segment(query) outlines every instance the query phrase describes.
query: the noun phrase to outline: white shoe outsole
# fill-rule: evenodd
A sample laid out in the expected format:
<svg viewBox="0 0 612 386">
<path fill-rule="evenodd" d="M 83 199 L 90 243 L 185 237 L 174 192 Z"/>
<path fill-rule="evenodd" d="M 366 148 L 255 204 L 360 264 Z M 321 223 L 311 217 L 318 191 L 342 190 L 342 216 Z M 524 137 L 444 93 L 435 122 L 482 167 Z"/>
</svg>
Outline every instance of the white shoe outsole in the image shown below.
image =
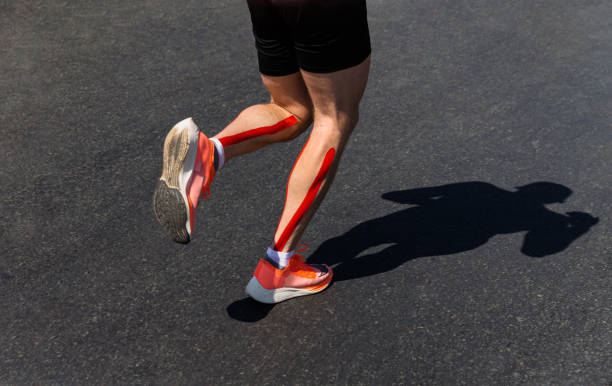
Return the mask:
<svg viewBox="0 0 612 386">
<path fill-rule="evenodd" d="M 158 183 L 154 197 L 153 204 L 154 211 L 159 222 L 174 241 L 181 243 L 188 243 L 191 238 L 190 214 L 186 188 L 192 175 L 198 148 L 198 137 L 199 129 L 190 117 L 174 125 L 166 137 L 164 145 L 164 161 L 162 174 Z"/>
<path fill-rule="evenodd" d="M 259 282 L 256 277 L 253 276 L 246 287 L 246 294 L 253 298 L 255 300 L 262 303 L 272 304 L 277 303 L 297 297 L 315 294 L 324 290 L 329 286 L 329 282 L 326 286 L 316 290 L 309 290 L 287 287 L 270 290 L 264 288 Z"/>
</svg>

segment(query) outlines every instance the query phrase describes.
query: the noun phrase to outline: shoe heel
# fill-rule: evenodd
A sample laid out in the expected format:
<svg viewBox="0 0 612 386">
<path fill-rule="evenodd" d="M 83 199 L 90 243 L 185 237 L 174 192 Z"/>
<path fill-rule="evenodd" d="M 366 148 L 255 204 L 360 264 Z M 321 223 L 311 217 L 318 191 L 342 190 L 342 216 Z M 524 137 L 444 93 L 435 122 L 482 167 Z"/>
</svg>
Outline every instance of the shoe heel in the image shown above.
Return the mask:
<svg viewBox="0 0 612 386">
<path fill-rule="evenodd" d="M 186 228 L 187 218 L 187 214 L 183 197 L 178 189 L 170 188 L 165 181 L 160 179 L 157 184 L 153 201 L 153 208 L 157 219 L 166 231 L 170 238 L 176 242 L 186 244 L 190 242 L 190 237 Z"/>
<path fill-rule="evenodd" d="M 190 241 L 189 222 L 189 206 L 185 190 L 186 184 L 191 173 L 197 150 L 197 137 L 198 129 L 195 123 L 191 118 L 187 118 L 175 125 L 166 136 L 164 145 L 162 174 L 157 184 L 153 200 L 153 207 L 156 217 L 172 240 L 185 244 Z"/>
<path fill-rule="evenodd" d="M 170 188 L 180 189 L 179 177 L 182 170 L 185 159 L 189 150 L 190 142 L 189 128 L 182 124 L 186 121 L 182 121 L 173 127 L 166 137 L 164 142 L 163 165 L 161 180 L 165 181 Z"/>
<path fill-rule="evenodd" d="M 273 304 L 279 302 L 275 298 L 274 293 L 275 295 L 275 290 L 268 290 L 262 287 L 256 277 L 252 277 L 246 287 L 245 291 L 247 295 L 251 297 L 255 300 L 259 302 L 269 304 Z"/>
</svg>

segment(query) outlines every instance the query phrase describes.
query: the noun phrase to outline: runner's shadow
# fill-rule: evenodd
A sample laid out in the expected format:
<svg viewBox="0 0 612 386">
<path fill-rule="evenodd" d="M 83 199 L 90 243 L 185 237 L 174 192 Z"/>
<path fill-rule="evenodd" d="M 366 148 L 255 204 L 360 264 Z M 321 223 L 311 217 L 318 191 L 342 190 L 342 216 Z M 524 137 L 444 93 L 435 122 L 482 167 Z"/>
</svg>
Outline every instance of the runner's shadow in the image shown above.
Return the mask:
<svg viewBox="0 0 612 386">
<path fill-rule="evenodd" d="M 234 319 L 245 322 L 255 322 L 262 319 L 267 316 L 274 306 L 274 304 L 266 304 L 260 303 L 249 297 L 247 297 L 234 302 L 228 306 L 226 310 L 229 316 Z"/>
<path fill-rule="evenodd" d="M 520 251 L 525 255 L 538 258 L 561 252 L 600 220 L 584 212 L 557 213 L 546 208 L 544 204 L 563 203 L 573 192 L 563 185 L 547 182 L 537 182 L 520 187 L 515 191 L 508 191 L 484 182 L 465 182 L 440 186 L 383 193 L 382 198 L 395 202 L 410 205 L 409 208 L 361 223 L 342 235 L 325 241 L 313 254 L 308 261 L 312 263 L 325 263 L 334 266 L 335 280 L 340 281 L 363 277 L 389 271 L 412 259 L 427 256 L 449 255 L 474 249 L 484 244 L 495 235 L 527 231 Z M 373 247 L 383 247 L 380 251 L 372 253 L 365 252 Z"/>
<path fill-rule="evenodd" d="M 537 182 L 520 187 L 515 191 L 508 191 L 484 182 L 464 182 L 440 186 L 383 193 L 382 198 L 395 202 L 410 205 L 408 208 L 358 224 L 343 235 L 324 241 L 307 261 L 311 263 L 325 263 L 334 267 L 334 281 L 348 280 L 378 274 L 392 270 L 412 259 L 428 256 L 448 255 L 471 250 L 483 245 L 494 235 L 527 231 L 520 251 L 525 255 L 538 258 L 561 252 L 600 220 L 584 212 L 557 213 L 546 208 L 544 204 L 563 203 L 573 192 L 563 185 L 547 182 Z M 227 309 L 229 316 L 235 319 L 248 322 L 255 322 L 265 317 L 274 306 L 260 304 L 247 298 L 232 303 Z M 384 248 L 374 253 L 366 253 L 370 248 Z"/>
</svg>

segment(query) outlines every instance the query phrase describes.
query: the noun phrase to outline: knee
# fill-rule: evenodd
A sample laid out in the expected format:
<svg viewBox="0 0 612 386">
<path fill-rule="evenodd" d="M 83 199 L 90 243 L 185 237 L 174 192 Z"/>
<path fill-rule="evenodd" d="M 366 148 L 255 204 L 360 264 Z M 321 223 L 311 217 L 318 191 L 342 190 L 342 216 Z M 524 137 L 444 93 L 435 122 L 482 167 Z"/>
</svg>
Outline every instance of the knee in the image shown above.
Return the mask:
<svg viewBox="0 0 612 386">
<path fill-rule="evenodd" d="M 314 118 L 315 124 L 315 128 L 319 131 L 323 131 L 333 135 L 339 135 L 341 138 L 346 139 L 350 136 L 357 125 L 359 121 L 359 112 L 357 108 L 353 111 L 341 112 L 336 112 L 333 114 L 316 114 Z"/>
<path fill-rule="evenodd" d="M 313 120 L 314 114 L 313 110 L 311 106 L 300 105 L 298 106 L 279 106 L 288 112 L 298 119 L 298 122 L 294 125 L 287 129 L 287 135 L 281 141 L 290 141 L 296 138 L 308 128 L 312 124 Z"/>
</svg>

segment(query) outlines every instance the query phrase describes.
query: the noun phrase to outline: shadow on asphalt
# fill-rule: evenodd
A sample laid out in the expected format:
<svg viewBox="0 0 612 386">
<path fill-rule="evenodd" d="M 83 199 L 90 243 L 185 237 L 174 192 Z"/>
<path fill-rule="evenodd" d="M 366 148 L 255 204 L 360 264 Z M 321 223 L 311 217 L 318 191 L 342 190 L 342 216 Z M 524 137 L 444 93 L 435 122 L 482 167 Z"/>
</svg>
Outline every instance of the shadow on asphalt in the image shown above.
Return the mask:
<svg viewBox="0 0 612 386">
<path fill-rule="evenodd" d="M 262 319 L 267 316 L 267 315 L 275 305 L 273 304 L 264 304 L 256 301 L 249 297 L 242 299 L 234 302 L 227 307 L 227 312 L 230 317 L 237 320 L 245 322 L 255 322 Z"/>
<path fill-rule="evenodd" d="M 558 213 L 545 208 L 545 204 L 562 203 L 572 194 L 572 190 L 562 185 L 549 182 L 535 182 L 509 191 L 484 182 L 464 182 L 440 186 L 389 192 L 382 195 L 383 199 L 411 206 L 394 213 L 360 223 L 342 235 L 325 241 L 307 260 L 311 263 L 325 263 L 334 267 L 334 281 L 354 279 L 390 271 L 410 260 L 421 257 L 454 254 L 474 249 L 484 244 L 495 235 L 519 232 L 526 232 L 521 250 L 524 255 L 539 258 L 561 252 L 600 220 L 585 212 Z M 227 308 L 229 316 L 241 321 L 254 322 L 265 317 L 273 306 L 260 304 L 247 298 L 233 303 Z M 369 249 L 383 247 L 378 251 L 367 253 Z"/>
</svg>

